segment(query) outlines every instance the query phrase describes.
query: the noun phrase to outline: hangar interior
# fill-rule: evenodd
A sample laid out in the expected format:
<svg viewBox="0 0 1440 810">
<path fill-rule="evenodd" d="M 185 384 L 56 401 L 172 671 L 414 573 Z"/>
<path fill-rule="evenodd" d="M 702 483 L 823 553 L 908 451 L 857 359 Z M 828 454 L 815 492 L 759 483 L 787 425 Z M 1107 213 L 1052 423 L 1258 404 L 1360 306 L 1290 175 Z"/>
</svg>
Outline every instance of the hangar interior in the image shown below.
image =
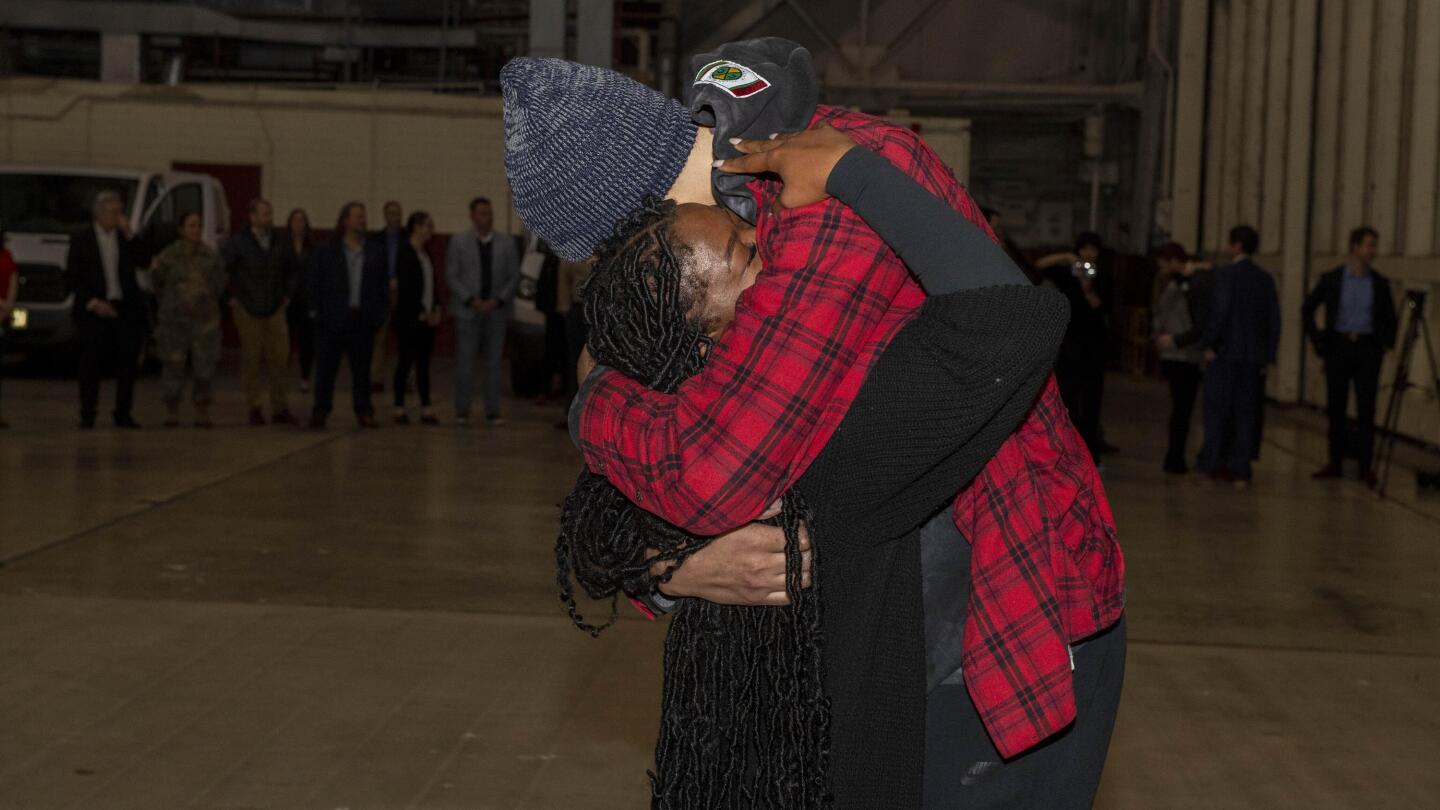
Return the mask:
<svg viewBox="0 0 1440 810">
<path fill-rule="evenodd" d="M 778 35 L 813 53 L 823 102 L 887 118 L 918 133 L 1030 261 L 1070 249 L 1078 232 L 1097 232 L 1115 273 L 1104 440 L 1118 447 L 1101 468 L 1126 557 L 1130 647 L 1125 693 L 1096 807 L 1428 807 L 1439 789 L 1440 503 L 1431 476 L 1440 465 L 1440 396 L 1434 327 L 1385 355 L 1379 370 L 1380 446 L 1393 452 L 1383 497 L 1353 481 L 1311 481 L 1326 458 L 1327 365 L 1303 332 L 1302 304 L 1323 273 L 1346 263 L 1352 228 L 1373 227 L 1404 333 L 1440 313 L 1440 2 L 1422 0 L 299 0 L 27 0 L 0 4 L 0 213 L 19 265 L 19 307 L 68 319 L 62 244 L 25 232 L 24 177 L 137 177 L 134 220 L 180 215 L 194 174 L 215 178 L 204 210 L 215 241 L 247 228 L 250 199 L 307 210 L 322 237 L 346 200 L 365 203 L 374 228 L 387 200 L 433 217 L 432 253 L 470 227 L 469 200 L 490 198 L 499 234 L 525 234 L 505 177 L 500 68 L 515 56 L 551 56 L 612 68 L 671 96 L 684 94 L 693 56 L 735 39 Z M 135 390 L 140 431 L 75 431 L 74 361 L 68 346 L 11 328 L 0 358 L 0 584 L 0 808 L 626 808 L 644 805 L 658 721 L 664 623 L 629 612 L 598 641 L 574 630 L 554 597 L 557 510 L 584 461 L 562 429 L 568 397 L 535 397 L 515 370 L 532 356 L 525 338 L 510 335 L 504 426 L 452 425 L 453 327 L 437 326 L 435 378 L 442 425 L 311 432 L 246 426 L 239 337 L 227 314 L 211 431 L 161 430 L 160 375 L 142 374 Z M 1224 263 L 1232 225 L 1258 229 L 1256 260 L 1275 281 L 1282 316 L 1253 488 L 1243 491 L 1161 472 L 1168 402 L 1152 340 L 1156 247 L 1173 240 L 1197 258 Z M 69 201 L 75 226 L 89 222 L 88 202 Z M 295 376 L 289 394 L 297 414 L 309 406 Z M 385 423 L 391 391 L 375 396 Z"/>
</svg>

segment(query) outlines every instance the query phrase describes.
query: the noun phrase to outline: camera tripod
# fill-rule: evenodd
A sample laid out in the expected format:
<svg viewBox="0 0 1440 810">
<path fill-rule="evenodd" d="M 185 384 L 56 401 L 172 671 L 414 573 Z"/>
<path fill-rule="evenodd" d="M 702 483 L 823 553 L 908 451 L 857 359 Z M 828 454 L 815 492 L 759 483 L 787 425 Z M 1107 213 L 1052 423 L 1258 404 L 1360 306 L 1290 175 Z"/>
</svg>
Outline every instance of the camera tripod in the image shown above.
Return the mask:
<svg viewBox="0 0 1440 810">
<path fill-rule="evenodd" d="M 1405 305 L 1409 315 L 1395 369 L 1394 379 L 1386 409 L 1380 443 L 1376 454 L 1377 492 L 1383 499 L 1387 490 L 1394 455 L 1405 391 L 1412 387 L 1420 387 L 1411 382 L 1410 369 L 1416 343 L 1423 343 L 1434 391 L 1440 396 L 1440 374 L 1424 309 L 1427 295 L 1425 291 L 1407 290 L 1405 297 Z M 1418 478 L 1430 478 L 1425 473 L 1417 473 Z"/>
</svg>

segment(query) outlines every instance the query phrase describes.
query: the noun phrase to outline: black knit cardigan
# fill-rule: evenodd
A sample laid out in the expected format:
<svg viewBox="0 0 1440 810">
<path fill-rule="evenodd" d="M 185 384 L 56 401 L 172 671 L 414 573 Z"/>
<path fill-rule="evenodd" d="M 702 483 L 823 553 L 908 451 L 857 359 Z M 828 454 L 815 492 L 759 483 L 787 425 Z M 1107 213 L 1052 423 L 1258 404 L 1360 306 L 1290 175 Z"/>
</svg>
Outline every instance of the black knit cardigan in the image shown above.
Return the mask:
<svg viewBox="0 0 1440 810">
<path fill-rule="evenodd" d="M 824 685 L 832 704 L 831 780 L 837 809 L 917 808 L 921 805 L 926 687 L 924 622 L 920 559 L 920 531 L 984 466 L 1028 412 L 1049 373 L 1068 319 L 1068 303 L 1054 291 L 1030 286 L 999 285 L 931 297 L 882 353 L 839 429 L 797 485 L 811 507 L 825 660 Z"/>
</svg>

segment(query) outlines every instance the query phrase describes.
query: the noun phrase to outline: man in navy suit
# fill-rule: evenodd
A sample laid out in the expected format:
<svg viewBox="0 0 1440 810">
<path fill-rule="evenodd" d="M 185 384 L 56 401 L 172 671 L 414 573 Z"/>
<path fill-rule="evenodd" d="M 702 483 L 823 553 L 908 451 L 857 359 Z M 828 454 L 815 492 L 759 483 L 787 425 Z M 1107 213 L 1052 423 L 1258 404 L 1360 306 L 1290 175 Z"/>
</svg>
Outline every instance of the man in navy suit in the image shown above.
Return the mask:
<svg viewBox="0 0 1440 810">
<path fill-rule="evenodd" d="M 1280 332 L 1280 315 L 1277 290 L 1272 277 L 1251 258 L 1259 246 L 1259 234 L 1247 224 L 1232 228 L 1229 237 L 1232 262 L 1216 270 L 1211 311 L 1201 343 L 1208 363 L 1204 391 L 1204 441 L 1197 463 L 1197 469 L 1218 479 L 1233 480 L 1238 488 L 1247 488 L 1251 479 L 1251 459 L 1260 412 L 1265 370 L 1275 362 Z"/>
<path fill-rule="evenodd" d="M 1376 404 L 1380 369 L 1384 353 L 1395 346 L 1398 320 L 1389 280 L 1370 266 L 1378 252 L 1378 233 L 1371 227 L 1360 227 L 1350 233 L 1348 262 L 1324 274 L 1304 302 L 1303 314 L 1305 331 L 1325 365 L 1329 427 L 1329 461 L 1313 478 L 1320 479 L 1341 478 L 1348 433 L 1347 416 L 1349 389 L 1354 383 L 1357 405 L 1359 471 L 1362 482 L 1373 485 L 1376 481 L 1372 467 Z M 1316 309 L 1323 305 L 1326 311 L 1323 329 L 1315 324 Z"/>
<path fill-rule="evenodd" d="M 314 272 L 310 276 L 309 300 L 317 332 L 316 379 L 310 428 L 322 429 L 333 406 L 334 388 L 342 355 L 348 357 L 351 375 L 353 408 L 359 425 L 364 428 L 377 428 L 372 400 L 370 366 L 375 336 L 385 323 L 390 307 L 387 257 L 384 243 L 367 237 L 365 205 L 351 201 L 341 209 L 336 228 L 337 237 L 316 251 Z"/>
</svg>

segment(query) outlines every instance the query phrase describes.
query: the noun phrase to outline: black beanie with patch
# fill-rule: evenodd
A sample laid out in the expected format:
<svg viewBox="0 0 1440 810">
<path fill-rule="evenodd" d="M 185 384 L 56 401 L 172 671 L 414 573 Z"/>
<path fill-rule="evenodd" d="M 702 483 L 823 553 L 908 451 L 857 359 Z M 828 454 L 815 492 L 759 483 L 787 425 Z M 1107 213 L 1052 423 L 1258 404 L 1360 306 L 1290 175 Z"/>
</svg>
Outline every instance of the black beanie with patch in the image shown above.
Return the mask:
<svg viewBox="0 0 1440 810">
<path fill-rule="evenodd" d="M 810 52 L 798 43 L 781 38 L 770 37 L 727 43 L 718 49 L 692 57 L 693 79 L 684 96 L 694 124 L 713 128 L 713 151 L 717 160 L 738 157 L 741 153 L 728 141 L 732 138 L 767 139 L 772 133 L 802 131 L 808 127 L 818 105 L 818 85 Z M 753 224 L 756 220 L 756 202 L 746 187 L 751 177 L 723 172 L 717 169 L 712 171 L 712 185 L 716 201 Z"/>
</svg>

